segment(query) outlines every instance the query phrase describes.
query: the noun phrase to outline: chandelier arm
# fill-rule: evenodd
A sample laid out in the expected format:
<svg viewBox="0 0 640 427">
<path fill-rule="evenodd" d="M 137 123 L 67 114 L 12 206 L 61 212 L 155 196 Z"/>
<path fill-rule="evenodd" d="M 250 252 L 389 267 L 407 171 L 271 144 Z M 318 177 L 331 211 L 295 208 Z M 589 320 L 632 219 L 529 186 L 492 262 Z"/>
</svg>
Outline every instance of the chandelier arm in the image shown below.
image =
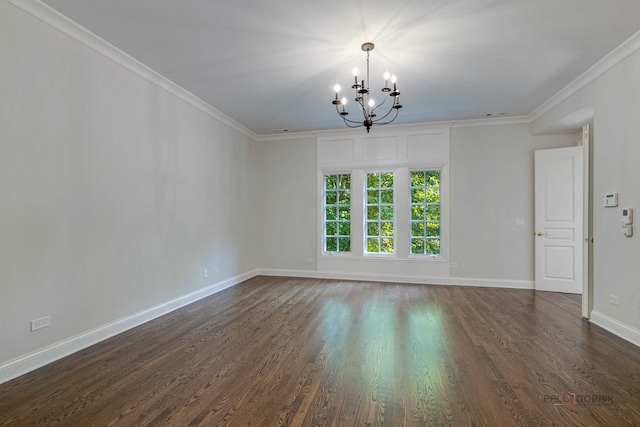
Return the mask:
<svg viewBox="0 0 640 427">
<path fill-rule="evenodd" d="M 356 121 L 344 118 L 345 117 L 342 117 L 346 124 L 347 122 L 350 123 L 356 124 L 359 125 L 354 127 L 362 126 L 362 122 L 358 121 Z"/>
<path fill-rule="evenodd" d="M 372 114 L 380 107 L 385 104 L 387 97 L 385 96 L 383 96 L 383 100 L 380 104 L 375 106 L 372 110 L 371 112 Z"/>
<path fill-rule="evenodd" d="M 392 112 L 390 111 L 384 116 L 378 120 L 373 122 L 380 125 L 389 124 L 391 123 L 397 118 L 398 114 L 398 109 L 394 109 L 396 110 L 396 112 L 393 118 L 390 120 L 386 122 L 379 122 L 379 120 L 383 120 L 386 117 Z"/>
<path fill-rule="evenodd" d="M 373 121 L 375 123 L 377 123 L 383 120 L 394 110 L 393 106 L 392 105 L 385 115 Z M 396 116 L 397 118 L 398 109 L 394 109 L 396 110 Z M 381 124 L 385 124 L 383 123 L 378 123 Z"/>
<path fill-rule="evenodd" d="M 357 124 L 362 127 L 362 123 L 361 122 L 348 119 L 344 116 L 341 113 L 338 107 L 338 105 L 336 105 L 336 111 L 348 126 L 347 122 Z M 359 127 L 357 126 L 349 126 L 352 127 Z"/>
<path fill-rule="evenodd" d="M 351 120 L 345 120 L 345 124 L 349 127 L 351 128 L 355 128 L 362 127 L 363 125 L 362 123 L 350 121 Z M 348 122 L 353 123 L 360 123 L 356 125 L 354 125 L 348 124 L 350 123 Z"/>
</svg>

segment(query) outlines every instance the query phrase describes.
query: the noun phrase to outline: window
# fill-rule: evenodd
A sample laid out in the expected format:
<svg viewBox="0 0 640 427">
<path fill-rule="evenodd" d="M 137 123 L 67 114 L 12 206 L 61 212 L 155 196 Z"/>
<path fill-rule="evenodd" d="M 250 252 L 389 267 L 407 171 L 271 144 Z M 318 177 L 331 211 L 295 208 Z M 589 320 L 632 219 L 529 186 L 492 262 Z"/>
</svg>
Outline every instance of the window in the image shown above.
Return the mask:
<svg viewBox="0 0 640 427">
<path fill-rule="evenodd" d="M 351 177 L 349 174 L 333 174 L 324 176 L 324 250 L 327 252 L 349 252 L 351 245 Z"/>
<path fill-rule="evenodd" d="M 317 138 L 316 174 L 315 247 L 318 271 L 370 277 L 378 275 L 385 280 L 395 280 L 398 273 L 420 283 L 427 277 L 448 277 L 450 273 L 451 243 L 449 163 L 449 128 L 436 129 L 429 126 L 425 129 L 412 126 L 410 130 L 382 132 L 377 135 L 345 132 L 328 133 Z M 344 178 L 349 184 L 340 184 Z M 344 205 L 339 202 L 344 199 L 348 200 Z"/>
<path fill-rule="evenodd" d="M 412 171 L 410 174 L 410 191 L 411 203 L 410 236 L 411 254 L 440 255 L 440 227 L 441 221 L 440 214 L 441 210 L 440 197 L 440 171 Z"/>
<path fill-rule="evenodd" d="M 366 253 L 394 253 L 395 248 L 394 243 L 395 234 L 394 227 L 394 176 L 392 172 L 377 172 L 367 174 L 366 203 Z"/>
</svg>

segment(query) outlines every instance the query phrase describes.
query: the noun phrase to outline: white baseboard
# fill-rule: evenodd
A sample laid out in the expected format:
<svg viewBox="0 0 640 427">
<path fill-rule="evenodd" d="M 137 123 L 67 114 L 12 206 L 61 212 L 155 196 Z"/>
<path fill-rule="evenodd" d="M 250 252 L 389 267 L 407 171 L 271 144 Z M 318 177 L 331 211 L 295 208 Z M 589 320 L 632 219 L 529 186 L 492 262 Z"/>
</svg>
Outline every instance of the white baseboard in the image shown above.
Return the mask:
<svg viewBox="0 0 640 427">
<path fill-rule="evenodd" d="M 449 278 L 438 277 L 386 275 L 361 273 L 336 272 L 307 270 L 264 269 L 263 269 L 258 269 L 259 275 L 272 276 L 297 277 L 329 279 L 359 281 L 392 282 L 397 283 L 436 284 L 449 284 Z"/>
<path fill-rule="evenodd" d="M 640 346 L 640 330 L 625 324 L 617 320 L 594 310 L 591 313 L 590 318 L 590 322 L 638 346 Z"/>
<path fill-rule="evenodd" d="M 482 287 L 501 288 L 520 289 L 525 289 L 534 290 L 534 281 L 522 280 L 487 279 L 462 278 L 460 277 L 451 277 L 449 280 L 452 285 Z"/>
<path fill-rule="evenodd" d="M 257 274 L 268 276 L 300 277 L 344 280 L 388 282 L 401 283 L 442 285 L 452 285 L 503 288 L 524 289 L 534 289 L 534 281 L 520 280 L 488 279 L 461 278 L 459 277 L 440 277 L 418 276 L 386 275 L 375 274 L 338 272 L 306 270 L 264 269 L 259 269 Z"/>
<path fill-rule="evenodd" d="M 256 276 L 258 271 L 254 270 L 209 286 L 126 317 L 40 349 L 4 363 L 0 364 L 0 384 L 15 378 L 50 363 L 147 322 L 230 287 Z"/>
<path fill-rule="evenodd" d="M 394 274 L 388 275 L 378 274 L 356 273 L 334 272 L 318 272 L 318 278 L 333 279 L 360 281 L 367 281 L 391 283 L 431 284 L 432 285 L 443 285 L 450 284 L 449 277 L 439 277 L 400 275 Z"/>
<path fill-rule="evenodd" d="M 298 277 L 305 278 L 315 278 L 319 277 L 317 270 L 300 270 L 278 269 L 268 269 L 263 268 L 256 270 L 257 275 L 268 276 Z"/>
</svg>

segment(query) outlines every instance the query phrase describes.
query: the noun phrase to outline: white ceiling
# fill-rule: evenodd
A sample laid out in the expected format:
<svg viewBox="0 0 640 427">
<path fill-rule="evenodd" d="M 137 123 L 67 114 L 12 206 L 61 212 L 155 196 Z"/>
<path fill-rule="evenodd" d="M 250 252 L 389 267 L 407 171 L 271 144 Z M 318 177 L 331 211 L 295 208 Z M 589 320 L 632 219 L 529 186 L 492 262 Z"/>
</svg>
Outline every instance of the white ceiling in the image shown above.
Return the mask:
<svg viewBox="0 0 640 427">
<path fill-rule="evenodd" d="M 337 83 L 346 88 L 352 83 L 352 68 L 366 69 L 365 54 L 359 48 L 364 41 L 373 41 L 377 46 L 371 54 L 371 89 L 382 87 L 382 73 L 387 70 L 397 75 L 403 108 L 395 124 L 482 118 L 489 112 L 508 112 L 508 116 L 526 116 L 640 29 L 640 0 L 403 0 L 394 2 L 375 0 L 188 0 L 43 0 L 47 4 L 184 88 L 257 134 L 266 135 L 284 129 L 294 132 L 333 129 L 345 127 L 330 102 L 335 96 L 331 88 Z"/>
</svg>

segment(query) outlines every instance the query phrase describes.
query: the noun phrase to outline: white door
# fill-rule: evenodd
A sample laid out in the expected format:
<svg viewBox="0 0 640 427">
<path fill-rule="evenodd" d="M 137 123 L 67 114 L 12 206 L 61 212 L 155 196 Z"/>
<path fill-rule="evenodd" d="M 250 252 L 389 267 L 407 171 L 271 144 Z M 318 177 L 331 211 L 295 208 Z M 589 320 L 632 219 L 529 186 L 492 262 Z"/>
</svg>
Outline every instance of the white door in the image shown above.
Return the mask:
<svg viewBox="0 0 640 427">
<path fill-rule="evenodd" d="M 581 294 L 583 289 L 583 172 L 583 146 L 577 146 L 550 150 L 540 150 L 535 153 L 535 290 Z"/>
</svg>

